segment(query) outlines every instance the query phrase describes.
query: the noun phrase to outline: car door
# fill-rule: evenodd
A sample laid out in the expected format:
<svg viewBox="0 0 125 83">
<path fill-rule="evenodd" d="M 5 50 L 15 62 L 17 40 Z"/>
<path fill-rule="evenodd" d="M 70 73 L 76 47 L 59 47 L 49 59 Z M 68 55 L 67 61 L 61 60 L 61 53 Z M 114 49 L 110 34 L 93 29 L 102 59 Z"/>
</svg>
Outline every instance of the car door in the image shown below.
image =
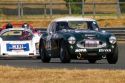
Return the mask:
<svg viewBox="0 0 125 83">
<path fill-rule="evenodd" d="M 55 57 L 59 57 L 60 53 L 60 39 L 64 38 L 63 37 L 61 33 L 60 32 L 65 29 L 68 29 L 69 27 L 67 22 L 60 21 L 58 22 L 54 22 L 52 29 L 51 42 L 52 44 L 51 45 L 54 58 Z"/>
<path fill-rule="evenodd" d="M 47 30 L 48 35 L 46 39 L 46 44 L 47 50 L 50 56 L 53 57 L 57 57 L 57 53 L 56 55 L 57 51 L 57 44 L 55 38 L 56 30 L 55 32 L 56 24 L 55 22 L 54 22 L 50 24 Z"/>
</svg>

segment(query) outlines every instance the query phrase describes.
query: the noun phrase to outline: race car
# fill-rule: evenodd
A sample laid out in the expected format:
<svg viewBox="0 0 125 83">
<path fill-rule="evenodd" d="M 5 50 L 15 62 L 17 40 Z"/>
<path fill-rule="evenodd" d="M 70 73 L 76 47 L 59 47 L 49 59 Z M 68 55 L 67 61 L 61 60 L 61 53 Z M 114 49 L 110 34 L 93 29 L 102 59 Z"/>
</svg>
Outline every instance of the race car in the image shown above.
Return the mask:
<svg viewBox="0 0 125 83">
<path fill-rule="evenodd" d="M 91 63 L 96 63 L 97 60 L 106 59 L 107 59 L 108 63 L 111 64 L 116 64 L 118 60 L 118 51 L 117 40 L 114 34 L 110 33 L 100 29 L 98 25 L 96 20 L 90 18 L 76 17 L 62 17 L 64 18 L 59 18 L 52 21 L 49 25 L 46 33 L 44 33 L 41 37 L 39 47 L 39 52 L 41 57 L 41 61 L 44 62 L 50 62 L 51 58 L 60 58 L 61 62 L 64 63 L 68 63 L 72 60 L 70 59 L 87 60 Z"/>
<path fill-rule="evenodd" d="M 16 27 L 13 28 L 11 28 L 3 29 L 0 33 L 0 57 L 39 57 L 39 50 L 38 52 L 39 46 L 39 42 L 40 36 L 37 34 L 33 32 L 34 31 L 28 28 Z"/>
</svg>

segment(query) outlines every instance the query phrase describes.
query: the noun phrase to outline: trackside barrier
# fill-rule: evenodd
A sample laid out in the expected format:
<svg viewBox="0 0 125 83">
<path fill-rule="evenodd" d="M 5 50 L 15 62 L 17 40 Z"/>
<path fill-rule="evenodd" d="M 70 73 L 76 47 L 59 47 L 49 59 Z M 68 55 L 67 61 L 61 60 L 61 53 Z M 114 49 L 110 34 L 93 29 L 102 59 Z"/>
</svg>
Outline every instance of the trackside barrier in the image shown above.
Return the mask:
<svg viewBox="0 0 125 83">
<path fill-rule="evenodd" d="M 114 34 L 117 38 L 118 41 L 125 41 L 125 27 L 121 28 L 101 28 L 101 29 Z M 41 33 L 46 32 L 46 28 L 41 28 L 43 29 L 39 28 L 35 28 L 41 32 Z"/>
<path fill-rule="evenodd" d="M 111 32 L 112 33 L 116 36 L 118 41 L 125 41 L 125 27 L 121 28 L 103 28 L 101 29 L 108 31 L 106 32 Z"/>
</svg>

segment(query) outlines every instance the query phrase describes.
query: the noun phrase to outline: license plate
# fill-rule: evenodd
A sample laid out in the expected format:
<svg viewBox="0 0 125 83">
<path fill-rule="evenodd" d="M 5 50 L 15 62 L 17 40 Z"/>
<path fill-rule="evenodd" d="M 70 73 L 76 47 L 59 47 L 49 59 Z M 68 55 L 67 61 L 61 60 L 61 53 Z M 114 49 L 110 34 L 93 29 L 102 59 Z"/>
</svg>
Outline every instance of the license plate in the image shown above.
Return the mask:
<svg viewBox="0 0 125 83">
<path fill-rule="evenodd" d="M 27 43 L 25 44 L 6 44 L 7 50 L 8 51 L 29 51 L 29 44 Z"/>
</svg>

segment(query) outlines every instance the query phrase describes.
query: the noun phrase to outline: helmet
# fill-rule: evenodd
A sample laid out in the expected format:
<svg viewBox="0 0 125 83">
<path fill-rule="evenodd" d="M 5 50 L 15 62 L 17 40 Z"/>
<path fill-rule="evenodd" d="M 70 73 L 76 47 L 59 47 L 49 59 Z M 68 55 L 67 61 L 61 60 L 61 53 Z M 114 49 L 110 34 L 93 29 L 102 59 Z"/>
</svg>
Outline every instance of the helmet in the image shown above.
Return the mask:
<svg viewBox="0 0 125 83">
<path fill-rule="evenodd" d="M 29 28 L 29 24 L 28 23 L 24 23 L 22 26 L 22 28 Z"/>
<path fill-rule="evenodd" d="M 11 28 L 13 28 L 13 25 L 10 23 L 9 22 L 6 26 L 6 29 Z"/>
</svg>

